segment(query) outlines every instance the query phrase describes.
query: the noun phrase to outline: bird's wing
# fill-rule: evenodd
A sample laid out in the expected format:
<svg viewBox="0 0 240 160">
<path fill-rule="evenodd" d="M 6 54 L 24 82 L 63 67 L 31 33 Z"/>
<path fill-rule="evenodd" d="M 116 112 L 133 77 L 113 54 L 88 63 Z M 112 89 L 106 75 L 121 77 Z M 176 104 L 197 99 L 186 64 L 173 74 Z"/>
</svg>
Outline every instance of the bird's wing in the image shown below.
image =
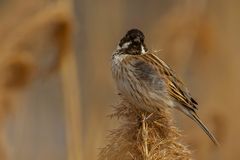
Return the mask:
<svg viewBox="0 0 240 160">
<path fill-rule="evenodd" d="M 152 54 L 146 54 L 143 56 L 151 57 L 154 61 L 158 62 L 158 65 L 161 70 L 162 74 L 164 74 L 165 77 L 166 75 L 166 79 L 168 86 L 169 94 L 179 103 L 185 107 L 194 111 L 197 109 L 197 102 L 193 99 L 188 90 L 184 85 L 180 79 L 178 79 L 175 73 L 166 63 L 161 60 L 156 56 Z"/>
<path fill-rule="evenodd" d="M 166 80 L 168 85 L 169 93 L 175 100 L 183 106 L 195 112 L 198 108 L 197 107 L 198 104 L 193 98 L 190 94 L 188 90 L 184 85 L 177 77 L 172 69 L 168 67 L 164 67 L 164 72 L 167 77 Z"/>
<path fill-rule="evenodd" d="M 197 103 L 191 96 L 189 92 L 182 82 L 177 78 L 174 72 L 166 63 L 161 60 L 156 56 L 152 54 L 148 53 L 149 54 L 146 54 L 135 56 L 130 57 L 128 61 L 132 66 L 135 70 L 134 72 L 136 77 L 146 84 L 154 91 L 154 90 L 157 92 L 161 92 L 161 89 L 163 89 L 163 84 L 167 89 L 167 91 L 170 96 L 178 103 L 184 107 L 186 107 L 186 109 L 191 110 L 192 110 L 194 113 L 197 108 Z"/>
</svg>

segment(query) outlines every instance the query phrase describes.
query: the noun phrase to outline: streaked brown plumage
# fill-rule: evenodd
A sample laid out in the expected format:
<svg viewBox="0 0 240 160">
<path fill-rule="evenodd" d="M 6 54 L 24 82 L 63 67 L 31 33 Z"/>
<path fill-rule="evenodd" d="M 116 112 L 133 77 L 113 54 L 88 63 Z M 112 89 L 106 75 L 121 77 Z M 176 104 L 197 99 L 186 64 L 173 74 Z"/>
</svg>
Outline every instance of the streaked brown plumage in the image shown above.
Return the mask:
<svg viewBox="0 0 240 160">
<path fill-rule="evenodd" d="M 217 146 L 218 143 L 216 139 L 213 135 L 201 121 L 196 113 L 197 109 L 197 102 L 193 99 L 188 90 L 180 80 L 176 76 L 173 70 L 164 62 L 152 53 L 147 53 L 147 49 L 144 43 L 144 35 L 140 30 L 136 29 L 132 29 L 122 38 L 119 44 L 117 49 L 114 53 L 112 57 L 112 73 L 117 85 L 119 92 L 131 103 L 137 106 L 146 111 L 151 112 L 157 113 L 162 107 L 169 107 L 178 109 L 197 123 L 211 139 Z"/>
</svg>

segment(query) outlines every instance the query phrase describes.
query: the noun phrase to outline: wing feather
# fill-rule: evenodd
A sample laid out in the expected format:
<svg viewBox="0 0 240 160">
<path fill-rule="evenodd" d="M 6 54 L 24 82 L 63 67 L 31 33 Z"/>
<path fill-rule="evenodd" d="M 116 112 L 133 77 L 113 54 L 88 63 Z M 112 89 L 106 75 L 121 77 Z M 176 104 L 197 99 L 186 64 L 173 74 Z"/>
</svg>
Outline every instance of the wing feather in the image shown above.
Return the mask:
<svg viewBox="0 0 240 160">
<path fill-rule="evenodd" d="M 187 109 L 194 111 L 198 109 L 196 105 L 197 105 L 197 103 L 191 96 L 188 90 L 184 85 L 182 81 L 178 79 L 173 70 L 164 62 L 156 56 L 152 54 L 148 53 L 149 54 L 144 54 L 140 56 L 132 56 L 131 59 L 126 60 L 130 62 L 135 71 L 135 76 L 140 80 L 145 82 L 151 89 L 151 90 L 155 90 L 156 93 L 161 92 L 164 86 L 163 85 L 167 86 L 168 92 L 168 93 L 176 102 L 180 104 Z"/>
</svg>

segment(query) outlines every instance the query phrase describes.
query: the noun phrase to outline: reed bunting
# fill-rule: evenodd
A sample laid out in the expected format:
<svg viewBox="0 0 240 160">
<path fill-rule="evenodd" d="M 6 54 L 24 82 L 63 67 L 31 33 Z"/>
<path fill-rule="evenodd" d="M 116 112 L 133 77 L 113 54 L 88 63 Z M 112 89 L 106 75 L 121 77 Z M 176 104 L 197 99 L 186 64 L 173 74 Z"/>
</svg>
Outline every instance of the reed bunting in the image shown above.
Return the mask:
<svg viewBox="0 0 240 160">
<path fill-rule="evenodd" d="M 128 31 L 126 35 L 120 41 L 116 50 L 112 56 L 112 74 L 115 81 L 120 94 L 124 96 L 130 103 L 148 112 L 154 113 L 158 113 L 161 109 L 161 107 L 167 107 L 174 108 L 179 110 L 189 117 L 199 125 L 214 143 L 214 144 L 219 145 L 216 139 L 214 136 L 203 123 L 199 118 L 196 112 L 198 109 L 198 103 L 193 99 L 188 90 L 184 85 L 177 77 L 174 72 L 167 64 L 152 53 L 149 53 L 147 48 L 144 42 L 144 35 L 139 29 L 133 29 Z"/>
</svg>

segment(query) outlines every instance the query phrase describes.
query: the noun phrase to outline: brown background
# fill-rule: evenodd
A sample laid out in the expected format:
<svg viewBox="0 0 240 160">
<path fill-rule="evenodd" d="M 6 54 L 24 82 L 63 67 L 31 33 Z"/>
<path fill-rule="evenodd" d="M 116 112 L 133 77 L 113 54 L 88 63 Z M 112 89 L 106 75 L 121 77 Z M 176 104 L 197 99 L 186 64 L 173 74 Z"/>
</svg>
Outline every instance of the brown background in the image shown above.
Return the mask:
<svg viewBox="0 0 240 160">
<path fill-rule="evenodd" d="M 0 110 L 1 142 L 0 159 L 21 160 L 71 160 L 75 159 L 96 160 L 100 149 L 107 143 L 106 136 L 109 130 L 117 127 L 118 121 L 108 119 L 106 115 L 111 113 L 111 105 L 117 103 L 116 89 L 110 73 L 111 55 L 121 37 L 131 28 L 139 28 L 145 33 L 147 46 L 152 50 L 162 50 L 158 55 L 172 67 L 185 82 L 195 98 L 199 103 L 199 115 L 214 133 L 221 143 L 221 147 L 218 152 L 206 135 L 190 120 L 178 112 L 174 112 L 176 123 L 183 131 L 183 140 L 193 150 L 195 159 L 240 159 L 239 147 L 240 143 L 239 139 L 240 129 L 239 121 L 240 95 L 239 89 L 240 75 L 239 69 L 240 47 L 240 2 L 236 0 L 203 1 L 175 0 L 153 0 L 149 1 L 139 0 L 109 0 L 101 1 L 77 0 L 73 1 L 67 0 L 0 0 L 0 74 Z"/>
</svg>

